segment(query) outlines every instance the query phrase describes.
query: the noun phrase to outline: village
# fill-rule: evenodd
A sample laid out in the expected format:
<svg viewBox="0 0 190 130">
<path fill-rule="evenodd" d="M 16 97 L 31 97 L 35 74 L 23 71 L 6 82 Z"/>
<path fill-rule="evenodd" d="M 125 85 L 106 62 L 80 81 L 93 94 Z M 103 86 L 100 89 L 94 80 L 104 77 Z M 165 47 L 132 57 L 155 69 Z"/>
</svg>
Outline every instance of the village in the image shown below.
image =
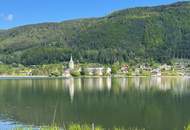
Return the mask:
<svg viewBox="0 0 190 130">
<path fill-rule="evenodd" d="M 127 64 L 111 66 L 104 66 L 98 65 L 81 67 L 79 63 L 79 65 L 75 65 L 73 60 L 72 55 L 68 64 L 68 67 L 64 69 L 62 76 L 64 77 L 79 76 L 114 76 L 118 77 L 123 76 L 188 76 L 190 73 L 189 62 L 186 62 L 186 64 L 181 62 L 182 63 L 176 63 L 173 66 L 165 64 L 161 65 L 158 65 L 154 67 L 149 66 L 145 64 L 141 64 L 141 65 L 135 67 L 131 67 Z"/>
<path fill-rule="evenodd" d="M 135 76 L 189 76 L 190 74 L 190 63 L 189 61 L 181 60 L 176 61 L 173 65 L 161 64 L 157 64 L 151 65 L 143 63 L 141 64 L 134 65 L 130 65 L 126 63 L 116 63 L 112 65 L 105 65 L 94 63 L 87 63 L 83 64 L 75 62 L 71 54 L 70 59 L 70 60 L 61 64 L 56 64 L 38 65 L 34 65 L 27 67 L 20 65 L 13 64 L 11 65 L 6 65 L 2 63 L 0 63 L 0 75 L 1 77 L 6 76 L 28 76 L 35 77 L 33 76 L 50 77 L 62 77 L 67 78 L 71 77 L 88 76 L 111 76 L 116 77 Z"/>
</svg>

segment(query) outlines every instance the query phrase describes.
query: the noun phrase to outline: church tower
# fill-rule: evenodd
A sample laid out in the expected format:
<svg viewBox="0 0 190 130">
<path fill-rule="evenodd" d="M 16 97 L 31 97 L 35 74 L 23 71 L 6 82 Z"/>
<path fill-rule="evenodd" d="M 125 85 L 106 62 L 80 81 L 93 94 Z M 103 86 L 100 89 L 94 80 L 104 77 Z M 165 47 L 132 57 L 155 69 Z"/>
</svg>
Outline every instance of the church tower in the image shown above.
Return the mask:
<svg viewBox="0 0 190 130">
<path fill-rule="evenodd" d="M 69 69 L 73 70 L 74 68 L 74 62 L 72 56 L 73 55 L 71 55 L 69 63 Z"/>
</svg>

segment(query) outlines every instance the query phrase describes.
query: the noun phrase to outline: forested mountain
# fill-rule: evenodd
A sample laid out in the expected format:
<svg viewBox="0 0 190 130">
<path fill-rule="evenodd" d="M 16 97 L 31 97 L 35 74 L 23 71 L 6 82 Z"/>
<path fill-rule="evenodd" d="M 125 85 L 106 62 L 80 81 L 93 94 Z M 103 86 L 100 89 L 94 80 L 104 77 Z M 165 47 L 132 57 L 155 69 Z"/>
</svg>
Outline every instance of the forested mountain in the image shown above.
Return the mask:
<svg viewBox="0 0 190 130">
<path fill-rule="evenodd" d="M 152 60 L 159 62 L 168 62 L 173 58 L 190 58 L 190 2 L 179 2 L 175 4 L 152 7 L 145 7 L 128 9 L 115 12 L 107 16 L 99 18 L 74 20 L 57 23 L 45 23 L 32 25 L 28 25 L 0 31 L 0 61 L 7 63 L 21 63 L 27 65 L 51 63 L 62 62 L 68 59 L 71 54 L 72 54 L 75 60 L 79 60 L 81 62 L 89 62 L 112 63 L 117 61 L 134 62 L 144 62 Z"/>
</svg>

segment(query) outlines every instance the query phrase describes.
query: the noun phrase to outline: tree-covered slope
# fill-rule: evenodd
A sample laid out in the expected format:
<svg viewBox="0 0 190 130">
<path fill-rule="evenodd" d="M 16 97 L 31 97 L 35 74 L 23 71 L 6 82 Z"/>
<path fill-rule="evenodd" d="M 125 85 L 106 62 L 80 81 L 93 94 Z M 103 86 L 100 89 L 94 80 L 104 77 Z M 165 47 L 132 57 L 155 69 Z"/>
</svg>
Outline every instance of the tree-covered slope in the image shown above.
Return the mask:
<svg viewBox="0 0 190 130">
<path fill-rule="evenodd" d="M 160 62 L 168 62 L 170 59 L 178 57 L 185 58 L 190 58 L 189 48 L 190 50 L 190 2 L 180 2 L 169 5 L 128 9 L 115 12 L 107 16 L 99 18 L 68 21 L 57 23 L 47 23 L 17 27 L 12 29 L 0 31 L 0 60 L 7 63 L 17 62 L 29 65 L 32 64 L 53 63 L 68 60 L 70 54 L 72 53 L 75 59 L 80 61 L 108 63 L 113 63 L 117 61 L 136 62 L 143 62 L 153 60 Z"/>
</svg>

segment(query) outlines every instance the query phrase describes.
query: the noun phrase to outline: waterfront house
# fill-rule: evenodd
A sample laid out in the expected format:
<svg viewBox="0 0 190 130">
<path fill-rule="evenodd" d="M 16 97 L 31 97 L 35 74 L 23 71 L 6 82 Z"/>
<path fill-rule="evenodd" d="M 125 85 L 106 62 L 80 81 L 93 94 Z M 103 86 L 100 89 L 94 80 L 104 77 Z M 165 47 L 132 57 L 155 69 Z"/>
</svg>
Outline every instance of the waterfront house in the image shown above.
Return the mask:
<svg viewBox="0 0 190 130">
<path fill-rule="evenodd" d="M 86 76 L 87 75 L 91 75 L 90 76 L 95 75 L 99 76 L 98 75 L 100 76 L 103 75 L 103 69 L 105 68 L 101 67 L 96 67 L 98 68 L 94 67 L 95 68 L 91 67 L 89 68 L 83 68 L 83 70 Z"/>
<path fill-rule="evenodd" d="M 109 75 L 111 74 L 111 68 L 107 67 L 109 68 L 99 67 L 85 67 L 87 68 L 83 68 L 83 71 L 85 75 L 94 76 L 103 76 L 104 74 Z"/>
<path fill-rule="evenodd" d="M 168 71 L 172 69 L 172 67 L 166 64 L 162 65 L 160 67 L 161 70 L 164 70 Z"/>
<path fill-rule="evenodd" d="M 32 70 L 31 69 L 27 70 L 28 69 L 24 69 L 22 70 L 18 70 L 16 74 L 23 76 L 31 76 L 32 74 Z"/>
<path fill-rule="evenodd" d="M 106 68 L 106 73 L 107 75 L 111 75 L 111 71 L 112 71 L 110 67 Z"/>
<path fill-rule="evenodd" d="M 146 65 L 140 65 L 140 69 L 142 70 L 151 71 L 152 69 L 150 66 Z"/>
<path fill-rule="evenodd" d="M 123 73 L 125 74 L 128 73 L 129 66 L 127 65 L 123 65 L 125 66 L 122 66 L 120 70 L 122 74 Z"/>
<path fill-rule="evenodd" d="M 71 70 L 67 68 L 67 69 L 64 70 L 62 76 L 65 77 L 71 77 L 70 71 Z"/>
<path fill-rule="evenodd" d="M 153 69 L 151 72 L 152 76 L 161 76 L 161 71 L 158 67 L 157 69 Z"/>
</svg>

